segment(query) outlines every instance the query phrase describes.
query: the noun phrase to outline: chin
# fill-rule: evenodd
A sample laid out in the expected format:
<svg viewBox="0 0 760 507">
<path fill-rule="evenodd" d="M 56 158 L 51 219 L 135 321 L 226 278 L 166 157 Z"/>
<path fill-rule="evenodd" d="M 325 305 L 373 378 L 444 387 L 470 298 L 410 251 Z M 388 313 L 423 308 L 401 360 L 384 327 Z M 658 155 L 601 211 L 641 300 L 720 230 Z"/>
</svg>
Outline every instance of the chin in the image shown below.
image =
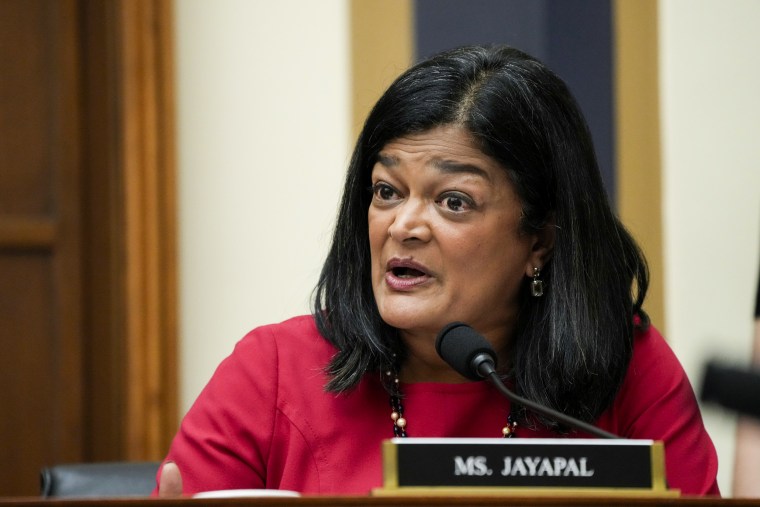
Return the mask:
<svg viewBox="0 0 760 507">
<path fill-rule="evenodd" d="M 375 299 L 379 314 L 385 323 L 401 331 L 420 332 L 426 331 L 435 335 L 447 324 L 454 321 L 450 305 L 440 305 L 438 299 L 414 293 L 399 293 L 381 290 L 375 292 Z"/>
<path fill-rule="evenodd" d="M 430 313 L 422 310 L 416 309 L 412 310 L 408 308 L 388 308 L 380 310 L 380 315 L 384 322 L 393 327 L 402 331 L 429 330 L 433 333 L 436 333 L 449 322 L 431 318 Z"/>
</svg>

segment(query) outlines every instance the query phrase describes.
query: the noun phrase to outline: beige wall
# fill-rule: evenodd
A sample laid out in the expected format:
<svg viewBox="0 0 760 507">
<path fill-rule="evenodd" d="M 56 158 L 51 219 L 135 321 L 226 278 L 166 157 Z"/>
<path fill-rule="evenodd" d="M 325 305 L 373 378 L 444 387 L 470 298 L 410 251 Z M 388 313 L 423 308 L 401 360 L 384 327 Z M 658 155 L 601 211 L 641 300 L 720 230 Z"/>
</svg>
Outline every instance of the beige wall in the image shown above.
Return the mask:
<svg viewBox="0 0 760 507">
<path fill-rule="evenodd" d="M 182 413 L 187 410 L 222 358 L 230 353 L 235 342 L 253 327 L 308 312 L 309 293 L 316 282 L 329 240 L 349 151 L 349 116 L 347 3 L 342 0 L 320 1 L 176 0 L 177 41 L 180 252 L 180 385 Z"/>
<path fill-rule="evenodd" d="M 760 255 L 760 62 L 756 51 L 760 48 L 760 3 L 755 0 L 660 0 L 660 33 L 661 119 L 663 158 L 663 204 L 666 335 L 698 390 L 700 384 L 703 364 L 709 356 L 748 362 L 753 326 L 752 318 Z M 734 417 L 710 407 L 704 407 L 706 423 L 719 452 L 720 463 L 719 482 L 724 493 L 729 493 L 734 446 Z"/>
</svg>

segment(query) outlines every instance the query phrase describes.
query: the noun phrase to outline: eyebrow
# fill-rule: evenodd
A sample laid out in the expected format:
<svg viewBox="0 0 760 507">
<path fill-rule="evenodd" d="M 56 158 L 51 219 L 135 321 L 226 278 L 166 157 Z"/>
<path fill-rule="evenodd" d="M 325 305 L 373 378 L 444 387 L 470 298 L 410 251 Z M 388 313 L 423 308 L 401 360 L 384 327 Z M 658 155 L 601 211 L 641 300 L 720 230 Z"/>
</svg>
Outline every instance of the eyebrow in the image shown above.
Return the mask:
<svg viewBox="0 0 760 507">
<path fill-rule="evenodd" d="M 466 173 L 478 176 L 490 181 L 490 176 L 485 170 L 475 165 L 457 162 L 449 160 L 434 160 L 433 165 L 444 173 Z"/>
<path fill-rule="evenodd" d="M 490 177 L 487 171 L 475 165 L 457 162 L 445 159 L 434 159 L 432 165 L 437 169 L 444 173 L 450 174 L 463 173 L 472 174 L 483 178 L 490 181 Z M 377 154 L 377 161 L 384 166 L 389 168 L 393 168 L 398 166 L 400 162 L 397 157 L 381 153 Z"/>
<path fill-rule="evenodd" d="M 377 157 L 377 161 L 384 166 L 389 167 L 396 167 L 399 163 L 399 159 L 396 157 L 381 153 L 378 153 Z"/>
</svg>

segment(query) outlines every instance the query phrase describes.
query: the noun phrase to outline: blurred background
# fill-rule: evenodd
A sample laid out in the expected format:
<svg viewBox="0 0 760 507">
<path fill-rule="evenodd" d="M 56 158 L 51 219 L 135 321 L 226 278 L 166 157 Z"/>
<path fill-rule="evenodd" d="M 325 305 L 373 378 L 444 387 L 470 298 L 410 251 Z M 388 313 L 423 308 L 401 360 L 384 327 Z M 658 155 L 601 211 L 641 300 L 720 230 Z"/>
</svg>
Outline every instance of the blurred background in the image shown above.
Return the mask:
<svg viewBox="0 0 760 507">
<path fill-rule="evenodd" d="M 760 247 L 760 37 L 760 2 L 753 0 L 263 0 L 0 0 L 0 408 L 0 496 L 38 494 L 38 468 L 60 462 L 161 459 L 181 418 L 233 344 L 252 328 L 305 312 L 326 251 L 353 142 L 371 105 L 391 80 L 412 63 L 447 48 L 470 43 L 508 43 L 537 56 L 569 83 L 590 123 L 609 196 L 649 258 L 653 282 L 645 307 L 674 349 L 698 390 L 705 361 L 716 358 L 748 366 L 751 357 Z M 721 490 L 731 495 L 737 417 L 729 411 L 706 405 L 704 419 L 719 452 Z"/>
</svg>

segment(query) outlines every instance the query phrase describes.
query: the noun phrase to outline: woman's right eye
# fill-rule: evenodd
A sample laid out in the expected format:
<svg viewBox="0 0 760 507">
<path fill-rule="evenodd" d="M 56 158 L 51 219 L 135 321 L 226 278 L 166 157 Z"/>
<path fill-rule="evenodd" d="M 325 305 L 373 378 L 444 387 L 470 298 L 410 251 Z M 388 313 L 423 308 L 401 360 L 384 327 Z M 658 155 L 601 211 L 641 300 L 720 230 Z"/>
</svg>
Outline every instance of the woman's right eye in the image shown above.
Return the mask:
<svg viewBox="0 0 760 507">
<path fill-rule="evenodd" d="M 394 188 L 386 183 L 379 182 L 372 185 L 372 190 L 373 196 L 377 199 L 384 201 L 388 201 L 397 198 L 398 194 Z"/>
</svg>

